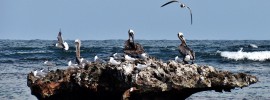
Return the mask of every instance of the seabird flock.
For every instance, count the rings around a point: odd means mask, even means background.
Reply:
[[[75,41],[76,57],[75,62],[76,60],[76,64],[73,64],[70,60],[67,65],[68,65],[68,68],[83,68],[85,65],[93,63],[105,63],[109,64],[113,66],[117,66],[121,65],[123,70],[125,71],[124,75],[127,75],[131,73],[134,68],[141,70],[151,65],[151,60],[149,56],[145,51],[142,45],[138,43],[136,43],[134,38],[135,32],[129,28],[128,33],[128,40],[125,42],[123,52],[125,53],[113,53],[111,57],[110,56],[108,61],[106,61],[100,58],[96,55],[94,58],[94,61],[87,61],[86,59],[82,58],[80,54],[81,40],[77,39]],[[195,52],[191,49],[188,46],[182,32],[179,32],[177,35],[181,42],[181,43],[178,48],[179,48],[179,52],[182,57],[182,61],[177,55],[174,60],[176,63],[180,63],[189,64],[188,62],[192,61],[192,65],[194,63],[195,57]],[[58,48],[60,48],[64,51],[70,50],[69,49],[69,45],[63,40],[62,36],[61,29],[60,30],[57,37],[58,42],[54,45]],[[191,25],[192,23],[192,13],[190,7],[187,6],[183,3],[179,1],[175,0],[172,0],[162,5],[161,7],[163,7],[172,3],[179,3],[181,8],[186,8],[190,11],[191,21]],[[45,77],[46,73],[42,70],[38,71],[36,70],[32,72],[37,78],[44,77]],[[123,98],[128,97],[129,97],[129,92],[131,92],[136,89],[132,87],[133,88],[131,88],[125,92],[125,94]],[[54,66],[56,65],[52,63],[47,60],[44,63],[45,66],[50,66]],[[139,59],[141,60],[148,61],[145,63],[137,63],[135,66],[134,61]],[[128,62],[127,64],[122,64],[123,61]],[[48,71],[49,71],[49,67],[48,67]]]

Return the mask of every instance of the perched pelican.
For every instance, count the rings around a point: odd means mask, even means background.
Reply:
[[[109,63],[113,65],[120,65],[121,62],[116,61],[113,57],[110,57]]]
[[[80,54],[81,40],[77,39],[75,41],[76,55],[76,60],[77,64],[84,66],[85,65],[89,62],[88,61],[81,57]]]
[[[179,52],[182,54],[184,63],[187,64],[188,64],[188,61],[192,60],[192,64],[195,62],[193,62],[195,59],[195,54],[192,49],[189,48],[186,44],[186,42],[184,38],[183,33],[179,32],[178,35],[178,37],[181,41],[182,42],[179,47]]]
[[[176,0],[172,0],[162,5],[161,7],[163,7],[169,4],[174,3],[174,2],[179,3],[181,8],[186,8],[190,11],[191,21],[191,25],[192,23],[192,12],[190,8],[191,7],[186,6],[185,4],[180,2]]]
[[[58,41],[58,43],[56,43],[56,47],[61,48],[65,50],[68,50],[69,48],[68,44],[67,43],[66,41],[65,43],[61,35],[62,34],[61,31],[62,30],[60,30],[57,37]]]
[[[129,35],[129,39],[125,42],[124,53],[131,55],[137,56],[135,55],[141,54],[145,52],[143,47],[138,43],[135,43],[134,38],[134,31],[130,29],[129,29],[128,33]]]

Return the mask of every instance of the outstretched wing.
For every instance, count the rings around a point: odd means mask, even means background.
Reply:
[[[61,34],[61,32],[59,32],[57,38],[59,43],[62,44],[63,44],[63,40]]]
[[[191,25],[193,21],[192,16],[192,12],[190,8],[190,7],[187,6],[188,10],[189,8],[191,19]]]
[[[61,35],[61,32],[59,32],[57,37],[58,41],[59,44],[62,45],[63,48],[65,48],[65,45],[63,44],[64,42]]]
[[[170,1],[162,5],[161,7],[163,7],[169,4],[176,2],[179,2],[177,0],[173,0],[171,1]]]

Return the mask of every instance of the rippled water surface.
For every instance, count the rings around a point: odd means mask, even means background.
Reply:
[[[259,82],[243,89],[237,88],[229,92],[220,93],[212,91],[207,91],[194,94],[188,98],[189,100],[198,99],[238,99],[270,99],[270,41],[251,41],[247,40],[237,41],[225,41],[217,40],[213,41],[207,40],[193,40],[187,41],[188,45],[196,52],[196,64],[204,64],[211,65],[221,70],[226,70],[234,72],[242,72],[254,75],[259,78]],[[51,69],[65,69],[69,60],[75,61],[75,54],[74,41],[67,41],[70,47],[68,51],[63,51],[54,46],[57,41],[45,40],[0,40],[0,100],[9,100],[13,99],[20,100],[34,100],[37,98],[32,95],[30,90],[27,86],[26,78],[28,73],[35,69],[46,68],[42,63],[46,60],[56,64],[57,66]],[[106,60],[115,52],[122,52],[124,41],[122,40],[91,40],[87,41],[82,41],[81,56],[89,60],[93,60],[94,56],[97,55]],[[138,42],[144,46],[145,50],[148,54],[156,57],[164,61],[169,60],[173,60],[175,56],[180,56],[177,46],[180,44],[180,40],[138,40]]]

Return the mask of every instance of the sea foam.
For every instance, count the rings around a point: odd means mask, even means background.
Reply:
[[[238,61],[236,60],[241,60],[246,59],[256,61],[261,61],[270,60],[270,51],[260,51],[248,52],[244,52],[242,47],[240,50],[236,52],[226,51],[218,51],[218,54],[219,52],[221,56],[228,59],[232,59]]]

